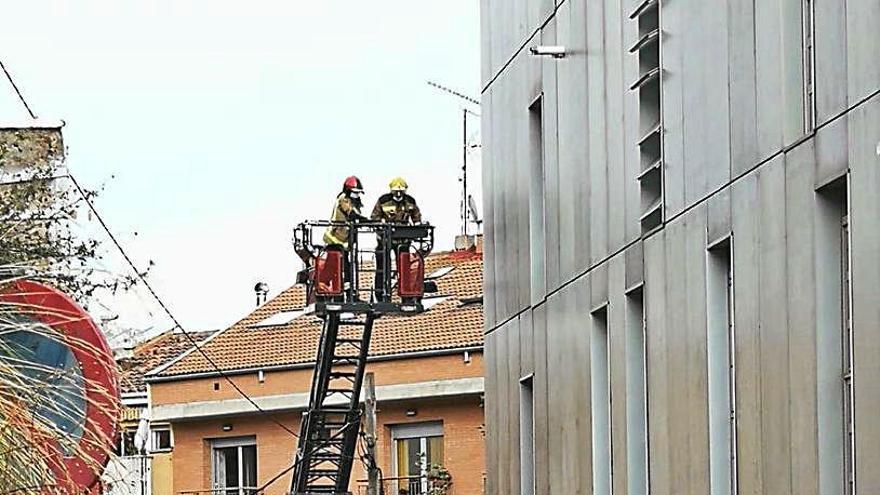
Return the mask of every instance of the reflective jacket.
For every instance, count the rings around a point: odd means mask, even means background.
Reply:
[[[360,209],[362,204],[351,199],[344,193],[340,193],[337,198],[333,211],[330,218],[331,222],[347,222],[362,218]],[[343,248],[348,249],[349,239],[349,228],[341,226],[332,226],[328,228],[323,237],[325,244],[330,245],[341,245]]]
[[[372,212],[371,217],[372,221],[384,221],[390,223],[408,224],[411,223],[421,223],[421,214],[415,200],[411,196],[404,194],[403,198],[400,202],[394,201],[392,193],[388,193],[379,198]]]

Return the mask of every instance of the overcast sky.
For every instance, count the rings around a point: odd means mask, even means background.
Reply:
[[[69,169],[91,188],[106,184],[97,206],[141,267],[155,260],[150,280],[187,329],[216,329],[236,321],[254,306],[253,284],[268,281],[272,296],[291,284],[299,263],[290,245],[291,227],[304,218],[326,217],[345,176],[356,173],[364,180],[369,207],[396,174],[406,177],[428,220],[438,225],[439,246],[448,248],[459,229],[461,101],[428,86],[426,80],[435,80],[477,97],[479,90],[479,7],[473,0],[351,2],[335,0],[317,2],[281,1],[29,1],[4,4],[0,55],[40,119],[64,119]],[[134,327],[158,329],[167,325],[142,292],[111,302]],[[27,118],[5,81],[0,80],[0,124]],[[472,153],[469,181],[479,188],[479,149]],[[478,142],[479,119],[471,120],[471,140]],[[119,258],[108,256],[108,269],[120,269]]]

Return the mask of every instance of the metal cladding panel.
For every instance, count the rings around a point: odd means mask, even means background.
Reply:
[[[608,304],[609,296],[608,282],[609,274],[609,267],[608,263],[604,263],[595,267],[590,273],[590,289],[588,297],[585,301],[588,305],[590,311],[594,311]]]
[[[586,16],[582,22],[586,24],[586,38],[584,47],[591,47],[582,51],[586,52],[587,122],[587,168],[581,170],[587,173],[581,176],[581,185],[586,186],[587,194],[578,196],[589,200],[580,204],[578,208],[586,213],[576,227],[581,231],[578,240],[582,243],[589,238],[588,246],[589,250],[580,250],[577,259],[577,270],[581,271],[605,258],[608,252],[608,180],[606,144],[607,127],[610,123],[606,122],[606,58],[604,38],[604,2],[587,2],[584,7],[584,0],[578,0],[573,6],[573,17]],[[574,10],[576,4],[578,9]]]
[[[487,333],[496,326],[497,322],[495,313],[496,305],[496,298],[499,292],[496,286],[496,269],[495,265],[497,258],[495,243],[496,221],[495,217],[496,187],[484,187],[482,192],[483,212],[483,218],[488,219],[483,226],[484,241],[483,262],[483,279],[484,301],[483,305],[484,319],[484,328]],[[483,141],[489,143],[493,142],[495,113],[492,101],[493,92],[491,88],[481,96],[481,132]],[[494,146],[485,146],[482,150],[482,184],[494,184],[495,179],[494,175],[496,167],[493,161],[494,155]]]
[[[499,420],[499,410],[500,404],[498,395],[499,385],[499,377],[497,371],[498,351],[497,339],[499,334],[496,332],[485,335],[484,350],[485,388],[484,399],[484,415],[486,427],[486,437],[485,441],[487,453],[486,458],[486,485],[487,493],[498,493],[498,480],[500,476],[500,467],[498,461],[501,451],[510,447],[501,443],[502,436],[498,432],[504,426]]]
[[[589,467],[591,463],[590,447],[589,380],[589,322],[585,302],[589,280],[585,276],[548,298],[548,377],[552,377],[552,385],[549,389],[549,444],[551,448],[546,454],[550,468],[550,493],[584,493],[590,482]]]
[[[814,255],[814,213],[815,209],[814,174],[815,151],[812,142],[808,142],[792,151],[785,159],[786,204],[785,253],[787,261],[787,299],[785,303],[789,309],[787,323],[789,335],[789,367],[791,403],[797,405],[791,409],[791,489],[794,494],[818,493],[818,442],[815,434],[818,428],[817,418],[816,329],[816,285]]]
[[[567,389],[562,385],[573,385],[573,379],[571,371],[563,361],[562,357],[566,346],[563,338],[565,331],[563,324],[563,296],[558,292],[549,296],[546,303],[547,365],[548,388],[547,429],[548,433],[547,450],[539,452],[547,459],[546,463],[548,467],[548,493],[552,494],[573,492],[563,490],[563,485],[569,481],[563,478],[563,463],[565,458],[572,454],[561,449],[564,437],[571,434],[566,428],[572,426],[565,421],[565,412],[562,405],[565,396],[571,393],[571,389]],[[507,492],[495,492],[499,495]]]
[[[815,162],[810,164],[815,168],[815,187],[820,187],[846,174],[849,168],[848,137],[848,117],[844,116],[827,124],[818,130],[814,142],[811,147],[815,147]]]
[[[667,289],[666,282],[666,245],[662,231],[644,241],[645,272],[644,305],[646,324],[646,339],[648,371],[647,376],[648,418],[648,460],[650,477],[651,493],[655,495],[672,495],[671,486],[672,471],[670,453],[671,441],[669,427],[671,416],[669,394],[672,387],[667,372],[670,366],[670,357],[667,351],[667,343],[668,335],[665,314]]]
[[[623,0],[607,0],[604,11],[605,21],[605,40],[606,79],[605,88],[607,104],[605,121],[607,125],[606,133],[607,191],[608,199],[607,216],[609,253],[619,250],[626,242],[626,194],[627,186],[635,182],[634,177],[627,175],[625,163],[625,151],[631,144],[626,141],[624,112],[626,100],[630,93],[624,74],[624,60],[636,58],[628,54],[623,31],[623,24],[633,24],[622,12]]]
[[[737,365],[736,382],[737,437],[739,486],[738,493],[764,493],[763,482],[764,473],[761,458],[762,435],[761,420],[761,357],[759,313],[759,251],[758,247],[760,211],[756,206],[758,202],[758,187],[757,174],[751,173],[732,186],[732,210],[736,212],[733,218],[734,242],[733,259],[734,297],[735,357]]]
[[[521,378],[535,374],[535,360],[534,333],[532,324],[533,310],[529,310],[524,312],[517,317],[519,328],[519,347],[520,351],[519,376]]]
[[[880,417],[877,413],[880,407],[880,362],[877,358],[880,353],[880,265],[877,258],[880,251],[880,158],[876,151],[880,137],[880,99],[876,98],[851,114],[849,142],[851,167],[850,208],[852,283],[852,321],[854,332],[854,366],[856,445],[856,482],[859,493],[880,493]]]
[[[550,382],[548,371],[549,362],[547,348],[548,344],[547,325],[547,304],[543,304],[531,310],[534,348],[534,377],[533,384],[535,435],[535,441],[534,448],[536,453],[535,464],[535,473],[536,495],[550,495],[550,475],[549,456],[545,454],[551,450],[549,439],[548,418],[550,403],[548,398]]]
[[[510,493],[510,460],[519,450],[519,444],[513,444],[510,436],[511,420],[511,404],[518,404],[513,398],[510,385],[508,336],[506,331],[512,323],[508,322],[493,333],[495,350],[494,369],[495,377],[494,381],[496,400],[496,407],[493,411],[497,424],[495,444],[499,447],[495,461],[497,466],[494,479],[498,493]]]
[[[611,294],[607,311],[607,323],[609,343],[608,354],[609,361],[611,409],[610,420],[612,452],[612,493],[627,493],[627,409],[628,405],[627,382],[627,346],[625,282],[625,260],[623,254],[610,259],[607,293]]]
[[[627,248],[624,254],[625,258],[625,288],[628,290],[636,286],[644,283],[644,266],[643,241],[638,241]]]
[[[708,200],[707,223],[707,245],[711,246],[720,241],[730,236],[732,231],[731,218],[731,197],[729,189],[725,189],[713,196]]]
[[[508,217],[509,221],[515,221],[517,225],[516,235],[513,241],[516,254],[514,260],[516,267],[530,267],[529,200],[531,159],[529,133],[529,122],[528,105],[534,96],[538,81],[533,69],[536,61],[523,53],[515,61],[514,73],[517,81],[515,87],[516,97],[521,103],[518,109],[514,108],[514,114],[510,118],[516,122],[517,149],[515,167],[510,172],[515,185],[512,212]],[[517,313],[530,305],[530,270],[514,269],[517,290],[513,302],[513,312]]]
[[[730,180],[730,119],[728,77],[728,55],[727,10],[702,0],[689,0],[683,8],[683,22],[689,27],[682,32],[684,54],[682,70],[683,144],[685,152],[684,185],[685,206],[689,206]]]
[[[802,138],[805,133],[804,77],[803,24],[803,0],[780,0],[782,35],[781,53],[776,63],[781,66],[783,89],[782,100],[777,103],[783,118],[783,144],[787,146]]]
[[[686,270],[686,245],[685,226],[683,222],[675,222],[664,228],[664,236],[666,244],[666,303],[665,310],[666,350],[672,365],[667,368],[667,380],[671,386],[667,392],[668,400],[669,461],[671,474],[670,494],[689,493],[689,474],[688,470],[689,452],[688,434],[690,426],[687,422],[689,412],[687,401],[687,330],[687,295],[685,290]]]
[[[545,127],[544,149],[545,157],[545,249],[547,256],[545,261],[546,279],[546,287],[550,288],[557,287],[560,282],[560,237],[559,192],[560,188],[559,171],[558,129],[557,63],[541,63],[542,73],[542,85],[544,92],[544,105],[543,112]],[[545,26],[541,34],[542,43],[552,45],[556,43],[555,26],[555,19]]]
[[[663,199],[666,218],[673,216],[685,208],[685,186],[684,110],[683,94],[684,88],[684,61],[686,46],[682,35],[675,36],[663,34],[661,38],[661,59],[662,68],[661,99],[663,132],[662,136],[664,165],[663,182]],[[685,31],[686,12],[688,5],[684,2],[660,2],[660,23],[664,33],[681,33]]]
[[[492,20],[493,18],[490,9],[494,0],[480,0],[480,21],[481,43],[481,87],[484,87],[492,76],[494,67],[492,61],[492,45],[493,41]],[[487,115],[486,111],[481,114]]]
[[[783,100],[783,85],[782,70],[780,66],[782,21],[780,2],[755,2],[755,30],[757,121],[759,159],[765,159],[783,147],[783,112],[780,104]]]
[[[847,44],[847,57],[848,69],[847,73],[849,105],[853,105],[865,98],[880,88],[880,65],[876,62],[880,52],[880,38],[877,34],[877,28],[880,24],[880,3],[875,0],[848,0],[846,4],[847,26],[846,36]]]
[[[815,76],[816,120],[817,124],[822,124],[845,109],[847,105],[847,84],[841,84],[841,78],[847,75],[847,9],[841,7],[841,3],[829,2],[813,2],[815,10],[814,17],[815,21]]]
[[[785,171],[781,156],[760,170],[758,176],[760,220],[758,249],[760,253],[758,282],[760,301],[781,301],[776,304],[759,304],[759,322],[761,365],[761,401],[762,447],[761,454],[763,465],[765,491],[769,493],[791,493],[790,471],[791,467],[790,434],[790,409],[788,364],[790,359],[787,326],[787,307],[781,302],[787,300],[785,234]]]
[[[569,389],[569,399],[566,404],[566,421],[571,422],[572,417],[581,417],[585,421],[575,423],[573,435],[566,440],[570,443],[567,452],[574,453],[567,460],[567,470],[574,481],[573,490],[563,493],[588,493],[592,484],[592,454],[591,447],[592,441],[591,428],[592,414],[583,415],[585,406],[591,409],[590,365],[591,367],[590,340],[591,323],[587,303],[592,282],[590,276],[580,278],[571,284],[567,290],[566,317],[569,353],[568,364],[573,373],[573,381]]]
[[[514,318],[510,322],[502,335],[507,339],[507,371],[506,378],[508,382],[507,423],[506,440],[511,447],[507,461],[507,479],[509,493],[520,493],[520,469],[521,465],[520,434],[520,404],[521,400],[520,381],[521,376],[520,372],[521,354],[522,350],[520,346],[521,331],[519,318]]]
[[[688,213],[685,219],[685,285],[682,289],[686,295],[686,331],[683,336],[686,353],[683,360],[686,366],[686,399],[687,417],[680,420],[686,421],[688,438],[687,447],[688,460],[687,465],[689,487],[690,493],[709,493],[709,448],[707,354],[706,264],[706,246],[707,212],[705,206],[701,205]]]
[[[743,173],[758,161],[756,72],[755,33],[754,11],[756,3],[752,0],[730,0],[727,4],[729,65],[728,73],[730,120],[730,155],[731,176],[737,176]]]
[[[569,280],[577,274],[576,252],[589,251],[589,242],[585,242],[583,235],[585,231],[583,201],[588,199],[588,186],[581,172],[587,169],[586,135],[587,131],[586,67],[585,63],[583,26],[573,21],[574,2],[570,0],[561,5],[557,14],[557,43],[575,48],[581,47],[580,53],[576,53],[557,62],[557,93],[558,131],[559,201],[560,283]]]

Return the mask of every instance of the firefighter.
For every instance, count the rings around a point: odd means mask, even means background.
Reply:
[[[330,218],[331,222],[347,222],[368,220],[360,213],[363,206],[361,196],[363,189],[361,181],[355,176],[350,176],[344,180],[342,192],[337,196],[333,211]],[[348,250],[349,246],[349,228],[344,226],[329,226],[323,237],[325,244],[341,246],[344,250]]]
[[[421,214],[414,198],[407,194],[408,185],[402,177],[396,177],[389,184],[390,192],[381,196],[378,200],[372,212],[371,217],[372,221],[377,221],[400,224],[416,224],[421,223]]]
[[[381,196],[374,207],[371,216],[371,220],[379,222],[405,225],[422,223],[421,214],[415,199],[407,194],[408,185],[402,177],[395,177],[389,184],[390,192]],[[376,265],[377,269],[374,280],[374,290],[377,300],[390,301],[390,294],[386,294],[382,284],[385,279],[385,252],[387,248],[380,234],[377,245]],[[399,252],[408,248],[408,243],[391,245],[391,254],[396,256]]]
[[[351,176],[345,179],[342,190],[338,195],[330,218],[330,222],[352,222],[369,220],[360,213],[363,206],[361,198],[363,187],[360,179],[355,176]],[[323,237],[325,244],[329,247],[335,246],[343,250],[343,273],[345,285],[351,288],[351,281],[353,277],[350,248],[350,227],[339,225],[334,225],[328,227]],[[357,294],[353,294],[353,298],[357,300]]]

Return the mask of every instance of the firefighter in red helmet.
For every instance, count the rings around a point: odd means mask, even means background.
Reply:
[[[355,176],[351,176],[345,179],[342,190],[337,196],[333,211],[330,218],[331,222],[347,222],[368,220],[360,213],[363,206],[361,196],[363,193],[363,187],[360,179]],[[345,226],[337,225],[328,228],[323,237],[326,245],[338,245],[347,251],[349,247],[349,228]]]

